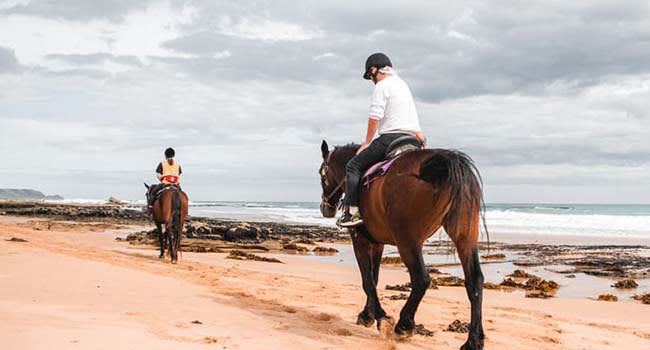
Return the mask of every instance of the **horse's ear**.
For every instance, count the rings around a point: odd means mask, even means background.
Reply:
[[[145,188],[147,188],[147,190],[151,188],[150,187],[147,183],[144,183]]]
[[[323,139],[321,146],[322,155],[323,159],[326,159],[329,153],[329,147],[326,141],[324,140]]]

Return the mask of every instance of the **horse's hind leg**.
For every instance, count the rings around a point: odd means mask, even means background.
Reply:
[[[411,283],[411,292],[407,300],[400,313],[400,318],[395,328],[396,335],[403,337],[407,337],[412,335],[415,324],[414,317],[418,307],[427,290],[431,283],[431,279],[425,266],[422,254],[422,244],[403,245],[398,244],[398,251],[409,272]]]
[[[461,230],[455,230],[452,228],[448,231],[456,246],[463,269],[465,277],[465,286],[471,305],[471,318],[469,334],[467,342],[461,346],[461,350],[482,350],[484,342],[484,333],[482,323],[482,299],[484,278],[480,267],[477,243],[478,235],[478,217],[472,225],[467,224],[461,225]]]
[[[166,224],[165,229],[165,240],[171,261],[174,262],[175,251],[174,246],[174,234],[170,224]]]
[[[176,239],[177,234],[174,229],[172,224],[171,223],[168,227],[169,246],[171,261],[174,265],[177,261],[177,250],[176,243],[177,237]]]
[[[358,314],[357,324],[363,325],[369,327],[377,320],[377,327],[380,328],[382,320],[387,318],[386,314],[380,304],[376,289],[378,279],[379,267],[383,250],[383,244],[376,244],[369,241],[363,235],[356,231],[365,228],[350,229],[356,259],[361,273],[363,289],[367,297],[366,305],[362,311]]]
[[[165,243],[165,237],[162,230],[161,224],[156,223],[156,228],[159,240],[160,249],[160,253],[159,258],[163,258],[164,257]]]

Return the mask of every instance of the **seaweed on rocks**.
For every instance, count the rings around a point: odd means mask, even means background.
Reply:
[[[616,283],[611,286],[618,289],[634,289],[638,287],[638,283],[635,280],[631,279],[625,279],[623,280],[617,281]]]
[[[426,328],[425,328],[423,324],[416,324],[413,330],[414,330],[414,333],[420,335],[427,337],[432,337],[434,336],[434,332]]]
[[[407,300],[409,295],[404,293],[398,293],[400,294],[393,295],[386,297],[387,299],[392,300]]]
[[[443,275],[447,275],[447,273],[441,271],[437,268],[435,267],[427,266],[427,270],[429,274]]]
[[[519,288],[523,289],[525,284],[516,282],[514,279],[510,278],[506,278],[499,284],[502,286],[515,288]]]
[[[487,260],[502,260],[506,258],[506,255],[502,253],[498,253],[494,254],[482,255],[481,258]]]
[[[464,333],[468,333],[470,324],[468,322],[464,322],[457,319],[450,324],[448,326],[446,330],[447,332]]]
[[[541,290],[530,290],[526,292],[525,297],[530,298],[539,298],[543,299],[550,298],[554,297],[554,294],[552,293]]]
[[[387,256],[381,258],[380,264],[402,264],[402,260],[400,256]]]
[[[489,282],[484,282],[484,289],[496,290],[501,289],[501,286],[498,284],[493,283]]]
[[[530,274],[520,269],[516,269],[514,272],[508,275],[507,276],[507,277],[520,278],[538,278],[537,276]]]
[[[288,243],[283,245],[283,249],[293,251],[297,253],[304,254],[308,252],[309,250],[307,247],[293,243]]]
[[[610,294],[602,294],[598,296],[597,300],[599,301],[616,302],[618,301],[618,297],[614,295]]]
[[[275,263],[281,263],[283,262],[278,259],[274,258],[270,258],[264,257],[249,253],[239,250],[232,250],[226,258],[230,259],[241,260],[250,260],[266,262]]]
[[[385,288],[386,290],[403,291],[411,291],[411,286],[410,282],[407,282],[407,283],[400,285],[386,285]]]
[[[335,254],[339,252],[336,248],[330,247],[317,246],[311,251],[317,254],[324,254],[331,255]]]
[[[648,294],[639,295],[635,295],[631,297],[635,300],[636,300],[640,301],[645,304],[650,304],[650,293],[646,293]]]
[[[447,276],[443,277],[438,277],[432,280],[434,281],[436,285],[441,286],[453,286],[457,287],[460,286],[464,286],[464,279],[461,278],[456,276]]]
[[[546,293],[553,293],[559,289],[559,284],[552,280],[544,280],[538,277],[536,278],[532,278],[527,281],[523,287],[527,290],[540,290]]]

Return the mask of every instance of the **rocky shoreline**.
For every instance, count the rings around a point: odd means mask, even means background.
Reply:
[[[315,253],[328,253],[328,247],[306,248],[325,242],[346,242],[350,240],[347,232],[332,228],[310,225],[293,225],[270,222],[256,222],[234,221],[197,217],[190,217],[185,221],[183,246],[184,250],[200,252],[216,252],[231,248],[244,249],[271,250],[283,249],[304,252],[315,250]],[[141,207],[126,206],[111,204],[100,205],[82,204],[65,204],[30,201],[0,200],[0,215],[9,215],[67,221],[78,221],[87,222],[98,221],[117,224],[152,226],[151,216]],[[131,234],[125,239],[132,244],[158,245],[158,238],[154,228]]]
[[[515,266],[532,268],[537,267],[568,278],[581,274],[613,279],[650,279],[650,245],[573,245],[490,243],[480,242],[480,249],[488,254],[482,256],[482,264],[498,264],[509,263]],[[196,217],[189,217],[185,224],[181,251],[227,253],[233,250],[242,250],[250,253],[276,251],[297,254],[336,254],[337,250],[326,243],[350,242],[348,233],[334,228],[309,225],[293,225],[271,222],[256,222],[234,221]],[[0,214],[48,219],[56,221],[99,222],[106,224],[130,225],[152,227],[151,217],[140,207],[130,207],[114,204],[95,205],[83,204],[65,204],[30,201],[0,200]],[[130,245],[155,247],[159,244],[156,231],[152,228],[129,234],[125,239]],[[426,243],[425,255],[454,255],[454,246],[449,240],[440,240]],[[402,264],[397,255],[383,258],[382,264]],[[449,262],[429,265],[432,271],[442,267],[449,267]]]

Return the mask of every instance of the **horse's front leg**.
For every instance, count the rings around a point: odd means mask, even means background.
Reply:
[[[361,228],[350,229],[355,255],[360,271],[362,279],[362,285],[367,298],[366,304],[364,308],[359,314],[357,320],[357,324],[363,325],[369,328],[377,319],[377,324],[378,330],[381,326],[381,322],[384,320],[390,321],[380,304],[376,288],[380,262],[383,249],[383,245],[371,243],[361,234],[357,230]]]
[[[165,237],[164,237],[161,224],[156,223],[156,229],[159,240],[160,249],[160,253],[159,257],[161,260],[164,256],[165,244]]]
[[[407,245],[398,244],[398,250],[401,257],[408,269],[411,283],[411,292],[407,300],[400,313],[400,318],[395,328],[395,332],[398,337],[408,337],[412,335],[415,325],[414,317],[418,307],[428,288],[431,282],[431,279],[425,266],[422,254],[422,244],[405,244]]]

